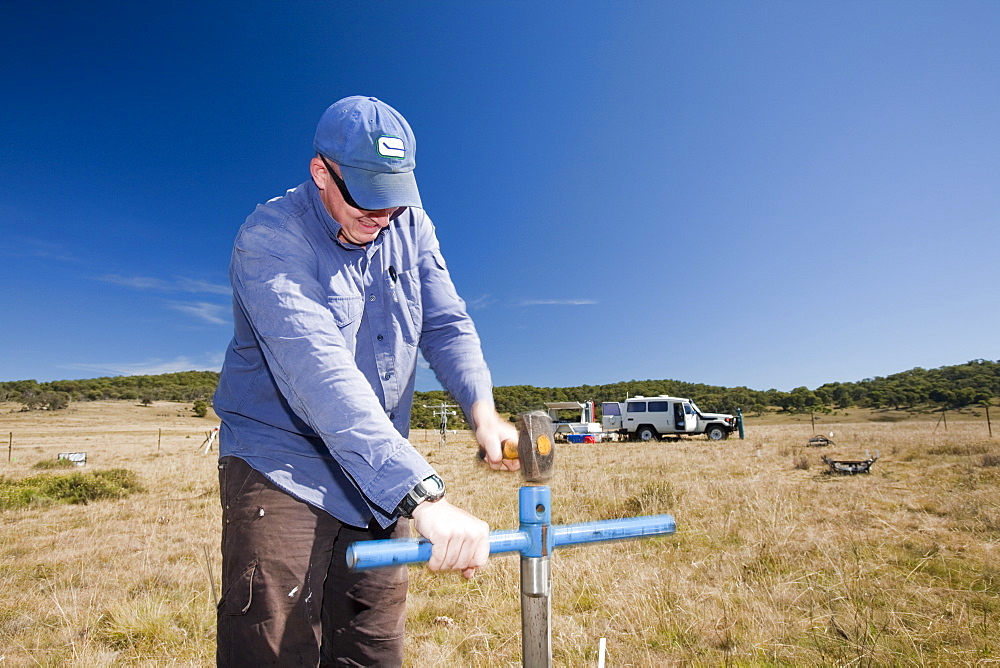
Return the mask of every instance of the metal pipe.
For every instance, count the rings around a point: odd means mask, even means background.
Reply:
[[[521,563],[522,665],[526,668],[550,668],[552,664],[551,621],[551,557],[529,557],[521,556]]]
[[[519,516],[521,530],[529,535],[529,545],[520,558],[521,580],[522,648],[522,665],[526,668],[552,668],[551,623],[551,555],[554,545],[551,529],[551,492],[547,486],[522,486],[519,492]]]

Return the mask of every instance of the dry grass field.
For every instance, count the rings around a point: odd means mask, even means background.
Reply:
[[[675,516],[679,530],[673,536],[623,543],[572,547],[555,552],[553,567],[553,648],[557,666],[596,665],[599,638],[607,638],[607,666],[718,665],[988,665],[1000,662],[1000,438],[990,439],[981,421],[951,422],[947,431],[930,421],[841,424],[824,415],[822,431],[835,431],[834,447],[806,448],[812,429],[807,415],[804,423],[749,424],[746,440],[561,445],[552,490],[554,522],[563,523],[668,512]],[[0,405],[0,447],[13,432],[12,462],[2,453],[0,472],[6,482],[50,472],[35,467],[62,452],[88,452],[86,471],[122,468],[135,472],[146,491],[120,499],[0,510],[0,666],[208,666],[214,659],[214,602],[219,570],[215,453],[203,454],[199,447],[215,418],[195,419],[186,405],[159,403],[146,408],[125,402],[74,403],[66,411],[18,413],[14,404]],[[517,556],[498,557],[471,582],[412,566],[406,665],[496,666],[520,664],[520,618]],[[414,441],[448,481],[451,498],[499,528],[516,528],[518,476],[491,472],[476,465],[471,437],[460,432],[439,447],[436,434],[416,434]],[[859,459],[868,451],[882,455],[867,476],[828,475],[820,455]]]

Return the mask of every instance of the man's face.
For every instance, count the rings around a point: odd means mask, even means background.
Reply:
[[[310,162],[310,169],[314,182],[319,189],[321,200],[329,214],[342,226],[338,236],[343,241],[363,246],[375,239],[381,230],[388,225],[390,217],[396,208],[373,210],[362,209],[349,203],[342,193],[340,187],[337,182],[340,178],[339,166],[317,157]]]

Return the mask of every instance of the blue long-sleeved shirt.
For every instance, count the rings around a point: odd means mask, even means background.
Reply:
[[[312,181],[257,207],[237,234],[230,266],[235,328],[213,404],[221,419],[220,456],[239,456],[284,490],[353,526],[366,526],[373,517],[384,527],[395,521],[395,509],[405,493],[434,470],[407,441],[419,347],[442,383],[469,416],[473,402],[492,402],[492,385],[476,330],[452,284],[430,218],[419,208],[400,209],[377,238],[364,248],[337,240],[340,225],[327,212]]]

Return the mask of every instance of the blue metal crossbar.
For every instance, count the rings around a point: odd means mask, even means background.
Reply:
[[[588,543],[638,538],[674,534],[676,527],[674,518],[669,515],[659,515],[550,526],[550,492],[547,486],[521,487],[520,496],[521,529],[515,530],[503,530],[491,532],[489,539],[491,555],[516,552],[526,557],[538,557],[549,556],[554,548]],[[432,544],[424,538],[410,538],[357,542],[349,547],[347,553],[348,566],[356,571],[397,565],[426,562],[431,558]]]

